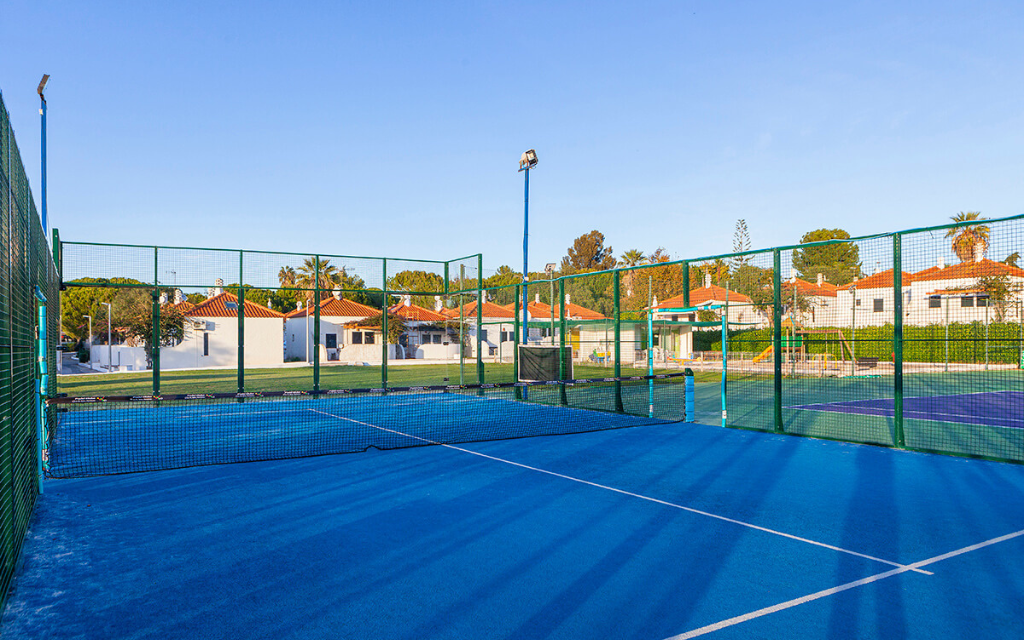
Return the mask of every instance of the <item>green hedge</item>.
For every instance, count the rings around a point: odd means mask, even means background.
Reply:
[[[969,323],[953,323],[948,326],[949,361],[961,363],[982,363],[986,361],[986,342],[988,349],[988,362],[996,364],[1011,364],[1021,362],[1021,325],[1017,323],[989,323],[987,341],[985,323]],[[946,357],[946,327],[938,324],[925,326],[904,326],[903,358],[907,362],[944,362]],[[855,356],[859,358],[872,357],[890,361],[893,356],[893,325],[885,325],[880,327],[863,327],[856,330]],[[772,344],[772,329],[766,329],[729,331],[729,352],[761,353]],[[806,353],[811,354],[827,353],[836,358],[846,358],[846,351],[840,345],[838,334],[810,334],[802,336]],[[693,342],[695,351],[721,351],[721,333],[713,331],[696,331]],[[851,344],[851,330],[847,328],[830,328],[841,333]]]

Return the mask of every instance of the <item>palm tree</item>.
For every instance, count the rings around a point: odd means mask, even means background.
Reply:
[[[952,248],[954,252],[962,262],[972,262],[980,260],[984,255],[989,245],[990,229],[987,225],[973,224],[951,228],[947,230],[946,238],[952,237]],[[950,218],[956,223],[986,220],[980,217],[980,212],[961,212]]]
[[[340,287],[342,283],[342,272],[335,266],[330,264],[328,259],[318,260],[312,257],[305,259],[303,264],[296,273],[296,286],[306,290],[305,297],[307,301],[311,300],[318,281],[322,299],[330,296],[335,288]]]
[[[1020,252],[1014,252],[1008,256],[1003,262],[1007,265],[1013,267],[1018,267],[1018,262],[1020,258]]]
[[[295,286],[297,274],[294,268],[289,266],[282,266],[278,275],[279,281],[282,287],[291,287]]]
[[[642,251],[636,249],[632,249],[625,252],[618,263],[618,267],[633,267],[645,263],[645,257]],[[635,270],[628,270],[625,275],[625,279],[626,293],[627,297],[632,297],[633,293],[633,286],[636,274]]]

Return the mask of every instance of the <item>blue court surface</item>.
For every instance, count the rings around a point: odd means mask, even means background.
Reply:
[[[3,638],[286,638],[632,638],[1024,638],[1024,466],[680,423],[586,433],[182,469],[47,482],[27,538],[23,562],[2,620]]]
[[[909,419],[1016,428],[1024,428],[1024,392],[1014,391],[987,391],[975,393],[912,397],[904,397],[904,418]],[[842,401],[794,406],[788,408],[888,417],[894,417],[894,400],[890,398],[849,401]]]

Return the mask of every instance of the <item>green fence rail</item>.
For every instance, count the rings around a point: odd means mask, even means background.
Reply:
[[[38,469],[40,464],[37,387],[42,369],[38,363],[37,340],[43,337],[50,346],[57,345],[59,297],[58,281],[54,264],[37,212],[6,107],[0,94],[0,414],[0,571],[0,599],[5,597],[17,564],[21,548],[40,485]],[[45,314],[46,326],[39,328],[39,302],[35,288],[54,312]],[[57,370],[56,351],[49,347],[45,352],[46,365],[52,379]],[[52,416],[45,416],[49,426],[53,424]]]
[[[1017,263],[1024,244],[1024,215],[737,253],[651,263],[599,272],[561,273],[507,286],[487,286],[480,255],[447,261],[68,242],[60,243],[59,262],[64,286],[63,327],[99,370],[117,375],[62,377],[61,390],[72,396],[143,395],[369,388],[373,387],[518,382],[521,344],[571,348],[562,379],[630,376],[692,368],[697,372],[697,420],[742,428],[1020,462],[1024,459],[1024,271]],[[729,335],[721,335],[723,313]]]

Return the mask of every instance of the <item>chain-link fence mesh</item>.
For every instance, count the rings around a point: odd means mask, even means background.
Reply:
[[[0,97],[0,413],[0,579],[0,594],[6,595],[38,491],[38,469],[41,463],[38,420],[50,421],[50,417],[40,414],[45,405],[39,404],[37,387],[42,381],[43,372],[38,362],[41,343],[36,340],[45,337],[47,347],[44,357],[50,380],[57,372],[58,311],[60,291],[54,263],[36,209],[6,108]],[[40,293],[50,306],[45,326],[40,326]],[[51,382],[47,392],[54,391]]]

